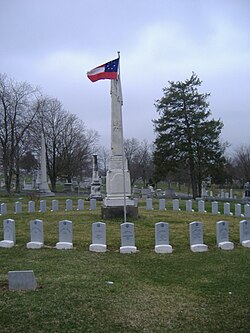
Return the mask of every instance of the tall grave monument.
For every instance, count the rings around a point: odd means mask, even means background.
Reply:
[[[91,188],[90,199],[102,200],[101,187],[100,181],[98,173],[98,169],[97,156],[95,153],[93,156],[93,166],[92,177]]]
[[[42,133],[41,142],[41,147],[40,166],[40,171],[39,178],[38,191],[41,195],[46,196],[53,196],[55,195],[49,188],[47,180],[47,176],[46,157],[46,151],[44,135]]]
[[[131,191],[130,174],[128,168],[127,160],[124,153],[122,116],[122,107],[123,103],[119,70],[119,62],[120,58],[118,57],[117,59],[95,68],[86,74],[92,82],[94,82],[100,79],[111,79],[111,153],[108,170],[106,178],[106,196],[103,201],[102,210],[102,218],[122,217],[124,214],[124,222],[126,222],[126,216],[138,217],[138,207],[134,206],[134,202],[131,198]]]

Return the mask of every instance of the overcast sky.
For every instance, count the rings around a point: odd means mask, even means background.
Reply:
[[[100,144],[110,147],[111,114],[110,109],[110,80],[103,80],[93,83],[86,78],[86,72],[94,67],[117,57],[117,51],[121,51],[121,74],[124,104],[123,109],[124,137],[129,138],[145,139],[152,143],[154,139],[152,119],[159,117],[154,106],[155,100],[163,96],[162,88],[168,86],[168,81],[176,80],[185,81],[194,71],[202,81],[201,92],[211,93],[210,106],[214,119],[220,118],[224,124],[222,139],[232,144],[231,150],[242,144],[250,145],[250,0],[93,0],[0,0],[0,73],[5,73],[18,81],[27,81],[33,85],[41,87],[44,94],[58,98],[69,112],[76,114],[83,120],[87,128],[97,130],[100,135]]]

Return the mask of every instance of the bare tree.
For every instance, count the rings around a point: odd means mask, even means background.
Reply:
[[[235,153],[233,157],[233,163],[235,172],[235,176],[244,184],[246,181],[250,181],[250,146],[246,146],[242,145],[235,150]]]
[[[2,152],[2,162],[5,181],[5,186],[8,193],[11,193],[11,186],[14,174],[16,171],[16,190],[19,191],[19,165],[21,144],[28,129],[40,107],[40,105],[37,101],[37,97],[39,93],[38,89],[33,87],[27,83],[23,82],[19,83],[7,77],[8,76],[0,73],[0,141]]]

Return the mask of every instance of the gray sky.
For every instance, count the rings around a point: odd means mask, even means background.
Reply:
[[[154,106],[155,100],[163,96],[162,88],[168,86],[168,81],[186,80],[194,71],[203,82],[201,92],[211,92],[210,106],[214,119],[220,118],[225,123],[221,138],[232,144],[231,150],[242,144],[250,145],[249,115],[250,111],[250,0],[93,0],[0,0],[0,72],[14,78],[18,81],[25,81],[42,88],[43,93],[59,99],[67,110],[78,115],[88,128],[97,130],[100,135],[100,144],[110,147],[110,80],[103,80],[93,83],[87,79],[86,72],[94,67],[117,57],[117,51],[121,51],[121,74],[124,104],[123,111],[124,134],[125,138],[147,139],[150,143],[154,138],[152,119],[158,117]]]

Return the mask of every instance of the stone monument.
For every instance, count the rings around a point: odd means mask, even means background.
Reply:
[[[102,200],[101,187],[100,181],[98,173],[98,169],[97,156],[95,153],[93,156],[93,166],[91,188],[90,199],[95,199],[100,201]]]
[[[122,111],[122,102],[120,77],[116,80],[111,80],[111,154],[106,179],[106,196],[103,201],[102,210],[102,218],[122,217],[124,214],[124,222],[126,222],[126,215],[132,217],[138,217],[138,207],[134,206],[134,202],[131,198],[131,191],[130,174],[128,168],[127,160],[124,155],[123,138]]]
[[[40,179],[38,190],[39,194],[43,195],[44,196],[53,196],[55,195],[49,188],[47,180],[47,176],[46,157],[46,152],[44,135],[42,133],[41,146],[40,167],[40,174],[39,181]]]

